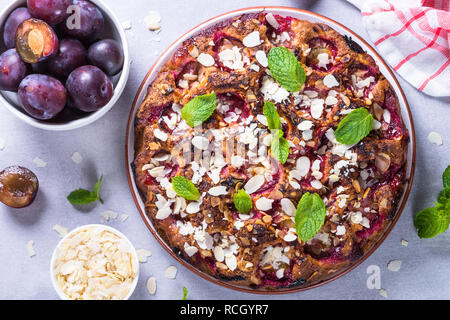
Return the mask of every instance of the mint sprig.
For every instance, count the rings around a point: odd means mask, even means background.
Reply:
[[[180,300],[187,300],[188,293],[188,289],[184,286],[183,287],[183,298]]]
[[[244,214],[248,214],[252,208],[253,207],[253,203],[251,198],[249,194],[248,194],[242,189],[241,188],[238,192],[234,193],[233,198],[233,202],[238,212]]]
[[[313,238],[317,233],[323,225],[325,221],[326,211],[325,205],[321,197],[316,193],[313,194],[309,193],[305,193],[300,200],[298,204],[295,216],[295,225],[297,234],[301,240],[305,242]]]
[[[271,153],[273,157],[283,164],[286,163],[290,153],[290,148],[289,143],[283,136],[283,131],[279,130],[274,130],[273,139],[271,145]]]
[[[449,228],[450,220],[450,166],[448,166],[442,175],[444,188],[438,195],[438,202],[436,202],[434,207],[427,208],[419,212],[414,219],[414,226],[416,227],[419,238],[431,238],[436,236],[441,233],[445,232]]]
[[[85,189],[78,189],[70,193],[67,197],[67,199],[71,204],[76,205],[82,205],[92,203],[98,200],[99,202],[103,204],[103,200],[100,198],[99,194],[103,178],[103,175],[95,184],[93,192],[90,191]]]
[[[200,196],[200,192],[198,190],[192,182],[186,178],[182,176],[176,176],[172,178],[172,185],[174,190],[177,194],[178,196],[182,197],[187,200],[195,201],[199,200]]]
[[[343,144],[350,145],[355,144],[359,142],[367,136],[373,128],[373,123],[374,119],[372,115],[365,108],[361,107],[352,111],[345,117],[341,120],[335,133],[336,140]]]
[[[306,75],[304,70],[302,66],[295,55],[288,49],[284,47],[274,47],[269,51],[268,56],[268,63],[269,69],[272,75],[275,79],[282,87],[291,92],[295,92],[299,91],[306,80]]]
[[[217,98],[215,93],[198,96],[189,101],[183,108],[181,111],[181,116],[186,122],[189,126],[193,127],[197,126],[201,124],[205,121],[212,115],[216,108],[217,104]]]
[[[263,113],[267,120],[268,126],[270,130],[279,129],[280,129],[280,117],[277,111],[275,106],[272,102],[268,101],[266,101],[263,107]]]

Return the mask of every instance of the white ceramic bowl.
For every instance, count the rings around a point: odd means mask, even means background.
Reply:
[[[84,229],[91,228],[100,228],[111,232],[115,234],[127,242],[132,250],[133,259],[137,267],[137,273],[132,285],[128,294],[123,300],[128,300],[133,293],[137,285],[139,277],[139,262],[136,250],[130,240],[122,233],[116,229],[109,226],[104,225],[100,224],[90,224],[75,228],[62,238],[58,244],[55,248],[52,255],[50,265],[50,271],[51,281],[53,286],[59,297],[63,300],[70,300],[68,296],[62,291],[57,282],[54,272],[54,265],[57,252],[62,243],[66,241],[70,236]]]
[[[397,221],[406,203],[412,184],[415,166],[415,133],[411,113],[405,96],[395,76],[389,67],[379,55],[365,40],[343,25],[333,20],[315,13],[301,9],[275,6],[256,7],[240,9],[222,14],[206,21],[182,35],[161,55],[149,71],[137,92],[128,120],[125,145],[125,160],[129,186],[137,207],[145,223],[151,232],[164,249],[181,264],[204,279],[228,288],[249,293],[272,294],[290,293],[304,290],[319,286],[338,278],[358,266],[374,252],[390,232]],[[208,275],[193,267],[174,253],[164,240],[160,236],[145,213],[145,206],[136,185],[131,164],[134,158],[134,126],[136,113],[147,93],[147,88],[155,79],[162,66],[169,60],[182,43],[197,34],[219,23],[243,14],[251,14],[261,12],[269,12],[283,16],[290,16],[316,23],[325,23],[341,34],[349,36],[374,58],[382,73],[390,83],[398,97],[403,120],[410,134],[410,141],[408,148],[406,175],[406,186],[398,205],[395,217],[376,243],[358,260],[350,266],[332,274],[329,278],[306,287],[291,288],[269,291],[231,285],[225,281],[219,280]]]
[[[114,94],[110,101],[101,109],[92,113],[82,113],[75,115],[70,113],[66,115],[63,110],[62,116],[58,116],[58,120],[48,121],[44,121],[33,118],[23,109],[16,93],[4,91],[0,91],[0,104],[4,106],[16,117],[33,126],[42,129],[54,131],[63,131],[76,129],[90,124],[100,118],[112,108],[122,94],[129,76],[130,62],[127,39],[124,31],[119,20],[115,15],[102,0],[89,0],[98,7],[103,14],[105,21],[105,28],[103,34],[99,37],[102,39],[115,39],[121,44],[124,56],[124,63],[122,71],[117,75],[112,78],[114,89]],[[12,11],[19,7],[26,7],[26,0],[12,1],[10,5],[2,9],[0,13],[0,54],[6,50],[3,41],[3,27],[6,20]]]

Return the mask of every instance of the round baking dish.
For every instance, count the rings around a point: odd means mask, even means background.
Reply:
[[[335,21],[315,13],[295,8],[272,6],[261,6],[241,9],[225,13],[209,20],[192,29],[183,35],[177,40],[162,54],[151,68],[139,88],[132,106],[127,125],[125,147],[125,160],[129,186],[136,205],[145,223],[153,235],[165,250],[180,263],[194,273],[205,279],[221,286],[243,292],[262,294],[284,294],[302,291],[323,285],[344,275],[359,265],[373,253],[384,240],[390,232],[399,218],[407,200],[412,185],[415,166],[415,132],[410,109],[402,89],[393,73],[384,61],[368,43],[350,29]],[[325,23],[341,34],[349,36],[374,58],[382,73],[391,84],[398,97],[403,120],[410,134],[410,139],[408,150],[405,187],[394,217],[390,224],[380,238],[360,259],[326,279],[308,286],[289,288],[281,288],[276,290],[254,289],[233,285],[201,272],[175,254],[159,235],[146,215],[144,204],[135,183],[131,164],[134,158],[134,121],[136,113],[146,94],[148,86],[152,83],[161,67],[167,62],[183,42],[199,32],[225,20],[244,14],[258,13],[261,12],[269,12],[283,16],[287,16],[310,21],[314,23]]]

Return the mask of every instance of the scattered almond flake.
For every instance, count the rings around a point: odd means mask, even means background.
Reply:
[[[77,163],[75,164],[79,164],[81,163],[83,159],[81,154],[78,152],[74,152],[71,158],[72,158],[73,162]]]
[[[292,233],[288,233],[283,239],[284,241],[289,242],[296,241],[298,237],[297,236],[297,235]]]
[[[338,226],[337,225],[336,231],[336,235],[339,236],[344,235],[346,233],[346,229],[345,226],[340,226],[342,225]]]
[[[202,150],[207,150],[209,145],[209,140],[206,138],[202,136],[194,136],[191,142],[197,149]]]
[[[65,235],[69,234],[68,233],[68,229],[60,225],[57,224],[53,226],[53,230],[55,230],[62,239]]]
[[[325,104],[329,106],[330,106],[334,105],[338,103],[338,99],[336,97],[329,95],[325,100]]]
[[[175,279],[176,277],[177,272],[177,268],[174,266],[170,266],[166,269],[165,273],[165,277],[169,279]]]
[[[317,55],[318,63],[318,67],[327,69],[327,65],[330,63],[329,56],[327,53],[321,53]]]
[[[144,23],[149,30],[156,31],[160,29],[161,28],[160,24],[161,20],[161,16],[159,12],[155,11],[149,11],[148,15],[144,18]]]
[[[245,160],[245,159],[240,156],[232,156],[231,160],[231,164],[234,168],[238,168],[242,166],[243,164],[244,166]]]
[[[184,250],[189,257],[191,257],[198,252],[198,248],[194,246],[190,246],[188,243],[184,243]]]
[[[203,65],[203,66],[208,67],[209,67],[215,64],[215,60],[214,59],[210,54],[202,53],[197,57],[197,61]]]
[[[208,193],[213,196],[227,195],[228,194],[227,187],[225,186],[216,186],[218,187],[213,187],[209,189]]]
[[[0,151],[3,150],[4,150],[5,146],[5,140],[1,138],[0,139]]]
[[[311,116],[315,119],[319,119],[322,115],[324,108],[324,100],[322,99],[313,99],[311,102],[311,106],[310,108],[311,112]]]
[[[258,46],[262,43],[261,42],[259,31],[258,32],[257,30],[252,32],[245,37],[242,42],[243,42],[244,46],[249,47],[253,47]]]
[[[385,298],[388,298],[387,291],[384,289],[379,289],[379,294]]]
[[[282,279],[284,277],[284,273],[285,269],[284,268],[280,268],[282,269],[277,270],[276,275],[278,279]]]
[[[306,120],[302,121],[302,122],[298,124],[297,128],[302,131],[304,130],[308,130],[312,128],[313,124],[313,122],[309,120]]]
[[[287,215],[291,216],[295,216],[296,211],[296,207],[295,206],[290,199],[286,198],[284,198],[280,201],[282,209]]]
[[[120,219],[122,222],[126,221],[129,217],[130,216],[126,214],[122,214]]]
[[[382,125],[381,122],[377,121],[379,120],[374,119],[373,122],[373,129],[376,130],[380,129]]]
[[[197,58],[199,55],[199,51],[197,47],[195,46],[193,46],[193,47],[189,49],[189,53],[193,58]]]
[[[34,242],[35,241],[32,240],[28,241],[28,242],[26,246],[29,257],[32,257],[36,255],[36,253],[34,249]]]
[[[430,143],[438,145],[442,145],[443,143],[443,142],[442,138],[440,134],[436,132],[430,132],[428,136],[428,140]]]
[[[264,77],[260,90],[266,100],[272,100],[278,103],[281,103],[289,98],[290,93],[287,90],[280,86],[275,82],[273,78],[269,77]]]
[[[312,139],[313,135],[313,131],[311,130],[305,130],[302,132],[302,136],[305,141],[308,141]]]
[[[385,109],[383,113],[383,118],[385,122],[389,124],[391,121],[391,115],[389,110]]]
[[[250,69],[256,72],[259,72],[260,71],[260,67],[258,65],[254,64],[253,63],[250,67]]]
[[[138,261],[142,263],[148,262],[147,261],[149,256],[150,257],[152,254],[152,252],[148,250],[144,249],[137,249],[136,252],[138,257]]]
[[[296,167],[302,177],[306,176],[310,170],[311,164],[311,162],[309,158],[305,156],[301,156],[297,161]]]
[[[251,194],[255,192],[260,189],[263,185],[265,181],[265,179],[264,175],[255,175],[245,184],[244,189],[248,194]]]
[[[127,20],[125,21],[124,21],[121,23],[122,27],[124,30],[128,30],[132,29],[132,24],[131,20]]]
[[[323,80],[324,85],[330,88],[334,87],[339,86],[339,82],[336,79],[332,74],[329,74],[325,76]]]
[[[278,29],[279,28],[279,24],[275,17],[274,17],[272,13],[268,13],[265,18],[266,18],[267,22],[275,29]]]
[[[272,205],[274,200],[266,198],[267,197],[262,197],[258,199],[255,204],[257,209],[263,211],[267,211],[272,209]]]
[[[387,266],[390,271],[396,272],[400,270],[402,261],[400,260],[392,260],[388,262]]]
[[[38,166],[36,167],[43,168],[47,166],[47,162],[46,162],[38,157],[37,157],[32,161]]]
[[[156,279],[155,277],[151,277],[147,280],[146,285],[147,289],[149,293],[149,294],[154,295],[156,292]]]
[[[312,180],[314,181],[310,181],[312,182],[310,183],[313,188],[318,189],[318,190],[322,188],[323,186],[321,182],[317,180]]]
[[[255,53],[255,57],[258,62],[264,67],[268,67],[268,60],[267,56],[265,52],[261,50],[259,50]]]
[[[236,256],[232,255],[231,256],[227,256],[225,259],[225,263],[230,270],[233,271],[236,269],[237,265],[237,261]]]
[[[407,247],[408,245],[408,241],[403,239],[401,241],[401,245]]]
[[[116,219],[118,217],[118,213],[111,210],[107,210],[102,212],[101,213],[102,217],[107,221],[109,221],[112,217],[112,219]]]
[[[168,135],[168,134],[161,130],[157,128],[157,129],[154,130],[154,136],[160,140],[163,141],[167,141]]]

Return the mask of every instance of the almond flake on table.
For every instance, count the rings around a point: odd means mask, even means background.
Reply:
[[[118,217],[118,213],[111,210],[108,210],[101,212],[102,217],[107,221],[109,221],[111,218],[116,219]]]
[[[38,166],[36,167],[43,168],[47,166],[47,162],[46,162],[38,157],[37,157],[35,158],[34,158],[33,162]]]
[[[152,277],[150,277],[147,281],[146,286],[149,293],[149,294],[154,295],[156,291],[156,278]]]
[[[121,220],[122,222],[126,221],[129,217],[130,216],[126,214],[122,214],[121,216]]]
[[[148,250],[144,249],[137,249],[136,251],[138,258],[139,262],[143,263],[147,262],[149,256],[150,257],[152,254],[152,252]]]
[[[0,139],[0,151],[3,150],[4,150],[5,146],[5,140],[1,138]]]
[[[177,268],[174,266],[170,266],[166,269],[165,273],[165,277],[169,279],[175,279],[176,277],[177,272]]]
[[[401,240],[401,245],[407,247],[408,245],[408,241],[404,239]]]
[[[428,136],[428,141],[433,144],[440,145],[444,144],[442,138],[440,134],[436,132],[430,132],[430,134]]]
[[[400,260],[392,260],[388,262],[387,266],[390,271],[396,272],[400,270],[402,261]]]
[[[122,27],[124,30],[128,30],[132,29],[132,24],[131,20],[127,20],[125,21],[124,21],[121,23]]]
[[[379,289],[379,294],[385,298],[388,298],[387,291],[384,289]]]
[[[32,257],[36,255],[36,253],[34,249],[34,242],[35,241],[31,240],[26,244],[26,246],[28,253],[29,257]]]
[[[60,225],[57,224],[53,226],[53,230],[55,230],[62,239],[65,235],[69,234],[68,233],[68,229]]]
[[[152,31],[156,31],[160,29],[161,28],[160,24],[161,18],[160,13],[156,11],[149,11],[148,15],[144,18],[144,23],[148,29]]]
[[[82,155],[78,152],[74,152],[71,158],[72,158],[73,162],[77,163],[75,164],[79,164],[81,163],[83,159]]]

